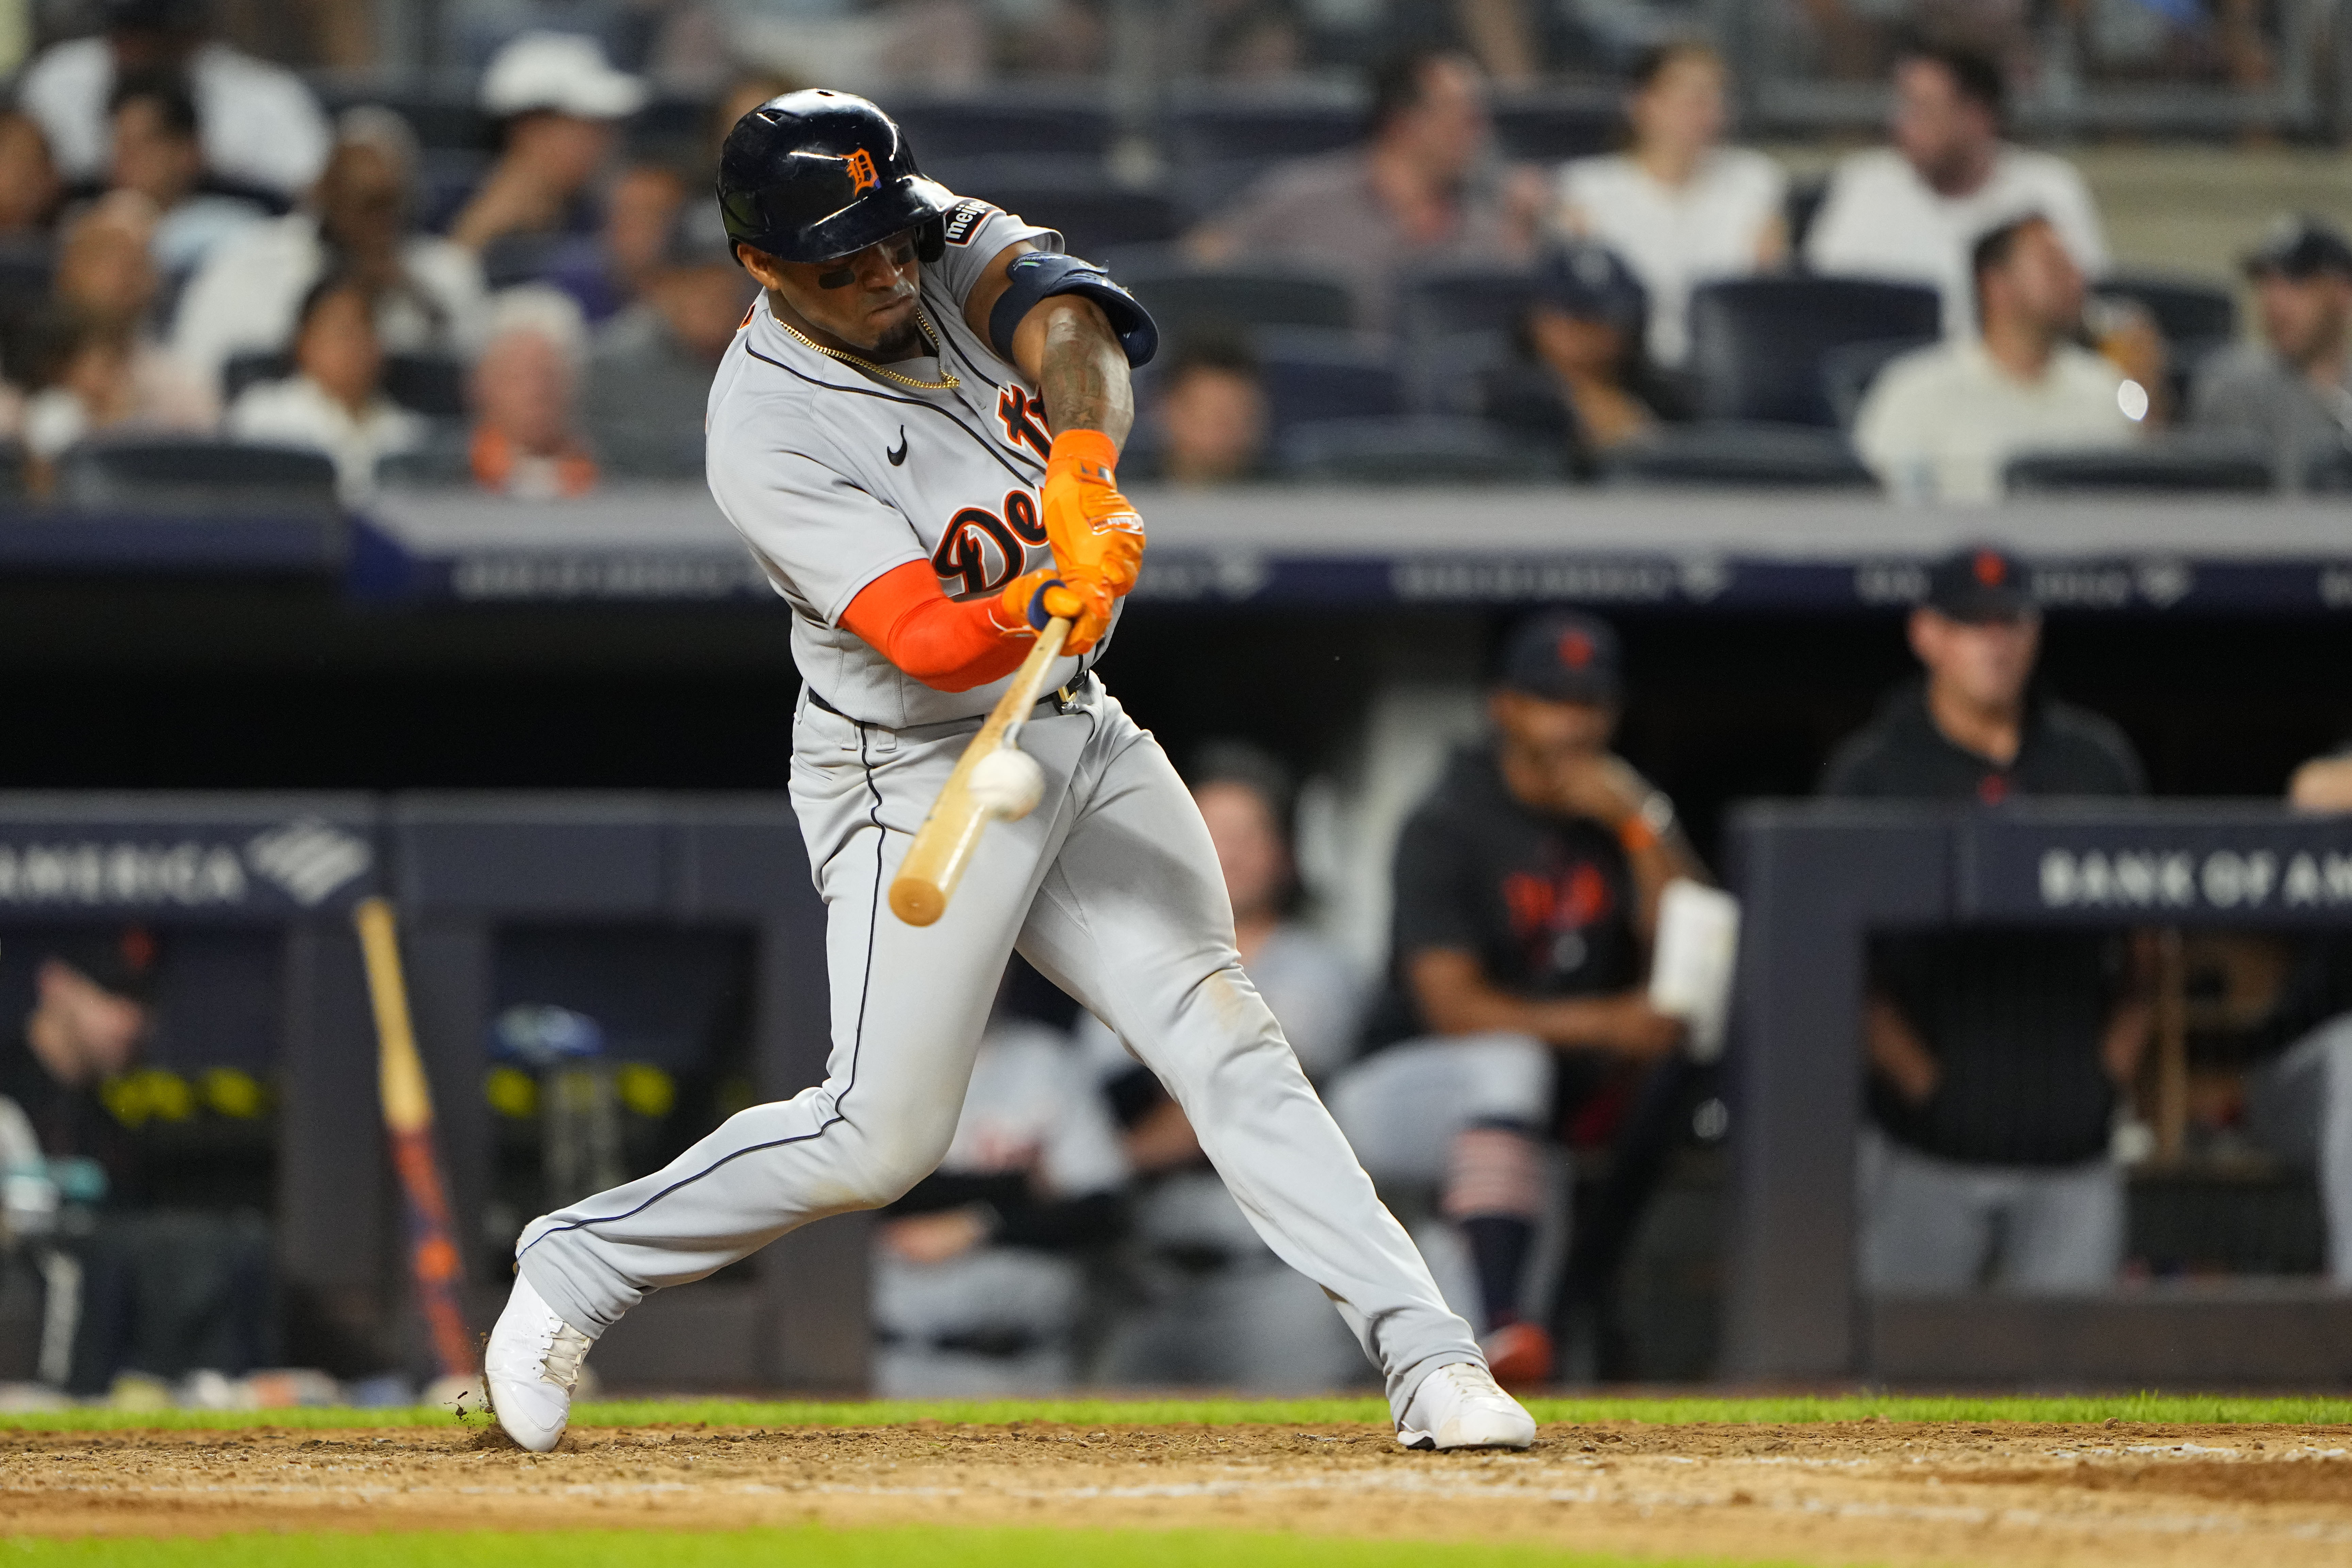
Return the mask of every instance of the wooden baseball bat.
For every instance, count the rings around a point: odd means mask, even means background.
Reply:
[[[354,910],[378,1035],[380,1100],[407,1216],[409,1267],[442,1374],[468,1379],[478,1371],[476,1353],[458,1300],[463,1258],[454,1240],[445,1185],[433,1139],[433,1116],[429,1089],[416,1047],[392,906],[379,896],[362,900]]]
[[[974,735],[918,831],[888,892],[890,910],[905,923],[925,927],[940,918],[970,859],[991,813],[970,794],[969,777],[979,762],[1013,739],[1039,697],[1049,668],[1059,657],[1072,626],[1070,619],[1051,618],[979,731]]]

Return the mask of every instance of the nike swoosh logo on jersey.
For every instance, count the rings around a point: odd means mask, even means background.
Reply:
[[[893,467],[903,466],[908,455],[908,443],[903,424],[900,429],[900,442],[895,448],[886,449],[886,456]]]

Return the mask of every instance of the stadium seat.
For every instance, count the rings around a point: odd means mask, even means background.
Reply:
[[[1624,118],[1617,89],[1580,92],[1559,90],[1499,99],[1492,108],[1496,140],[1505,157],[1548,164],[1612,151],[1619,142]]]
[[[467,371],[462,362],[437,354],[396,353],[386,356],[383,380],[383,394],[394,403],[429,418],[446,420],[463,419],[467,413],[466,396]]]
[[[1407,337],[1424,343],[1467,332],[1507,334],[1516,330],[1534,296],[1533,279],[1525,272],[1495,268],[1431,270],[1406,280],[1402,291],[1401,325]]]
[[[48,296],[55,258],[52,246],[45,239],[16,239],[0,242],[0,314],[17,315]]]
[[[1170,114],[1167,143],[1173,166],[1175,189],[1195,216],[1203,216],[1231,203],[1268,170],[1278,163],[1337,151],[1360,142],[1364,135],[1366,105],[1360,95],[1350,90],[1328,90],[1307,96],[1207,89],[1180,99]]]
[[[58,494],[67,503],[84,509],[173,513],[218,511],[319,512],[337,510],[336,468],[324,454],[293,447],[208,440],[134,437],[94,439],[69,449],[60,460]]]
[[[1345,329],[1352,325],[1352,308],[1347,289],[1339,282],[1272,268],[1261,271],[1243,268],[1157,272],[1122,268],[1117,274],[1155,316],[1165,342],[1176,342],[1187,333],[1210,325]]]
[[[1453,486],[1481,483],[1538,483],[1560,478],[1559,454],[1500,433],[1482,419],[1405,416],[1318,421],[1296,426],[1276,441],[1276,468],[1286,477],[1319,481],[1365,484]]]
[[[1931,346],[1940,339],[1906,337],[1873,340],[1839,345],[1825,352],[1821,358],[1823,393],[1839,428],[1850,430],[1874,379],[1895,360],[1917,349]]]
[[[1878,280],[1778,276],[1706,284],[1694,292],[1690,307],[1691,354],[1688,367],[1703,418],[1831,426],[1838,422],[1824,384],[1824,355],[1847,344],[1898,339],[1929,340],[1940,334],[1941,302],[1937,290],[1924,286]]]
[[[1611,482],[1624,485],[1818,488],[1868,488],[1875,484],[1843,433],[1811,426],[1727,421],[1705,421],[1693,425],[1659,426],[1653,434],[1603,457],[1603,477]]]
[[[22,498],[25,492],[26,456],[21,444],[14,440],[0,441],[0,501],[12,501]]]
[[[2011,494],[2158,491],[2222,493],[2259,493],[2274,488],[2273,455],[2247,443],[2193,437],[2175,437],[2143,446],[2119,448],[2027,454],[2011,460],[2005,468],[2005,488]]]
[[[1260,331],[1255,338],[1271,421],[1277,434],[1298,425],[1314,422],[1395,416],[1407,412],[1403,388],[1386,343],[1356,333],[1307,328],[1273,328]]]
[[[980,180],[952,186],[961,193],[983,198],[1037,225],[1053,227],[1063,234],[1066,248],[1070,254],[1097,260],[1114,247],[1162,243],[1175,238],[1184,226],[1175,201],[1158,191],[1120,188],[1097,176],[1091,182],[1077,177],[1046,181]]]
[[[1098,163],[1107,156],[1116,133],[1116,121],[1107,104],[1097,99],[1056,99],[1045,93],[926,97],[892,95],[887,107],[906,132],[908,143],[928,172],[932,163],[989,156],[1045,155]]]
[[[236,354],[226,359],[221,372],[221,395],[223,407],[233,404],[242,393],[254,384],[288,378],[294,374],[291,355],[279,351]]]

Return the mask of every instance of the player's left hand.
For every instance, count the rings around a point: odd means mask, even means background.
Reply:
[[[1101,583],[1115,597],[1128,594],[1137,580],[1147,537],[1139,515],[1116,487],[1114,469],[1118,450],[1108,437],[1097,430],[1066,431],[1054,439],[1041,496],[1043,522],[1056,562],[1066,576],[1086,576]]]
[[[1048,618],[1064,618],[1074,623],[1063,647],[1066,654],[1076,656],[1090,651],[1108,629],[1116,598],[1103,584],[1087,577],[1043,568],[1018,578],[1003,591],[994,617],[1008,633],[1025,624],[1032,633],[1042,631]]]

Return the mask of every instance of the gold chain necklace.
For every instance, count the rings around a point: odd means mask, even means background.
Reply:
[[[942,361],[942,377],[937,382],[925,382],[896,372],[855,354],[824,346],[771,312],[777,324],[802,344],[824,356],[868,372],[914,390],[924,391],[955,390],[961,386],[961,379],[945,369],[939,338],[919,302],[915,311],[916,323],[931,348],[933,356]]]

